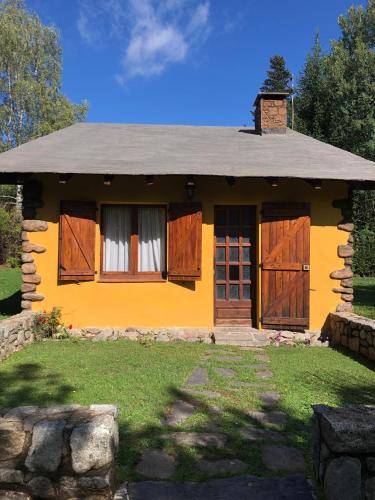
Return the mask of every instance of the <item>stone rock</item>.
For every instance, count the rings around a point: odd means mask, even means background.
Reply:
[[[299,472],[303,472],[305,469],[305,462],[302,453],[298,449],[284,445],[263,445],[261,451],[262,461],[269,470],[276,471]]]
[[[350,222],[345,222],[338,224],[338,226],[337,226],[339,230],[345,231],[350,233],[353,232],[354,228],[354,224]]]
[[[277,392],[273,391],[269,391],[267,392],[259,393],[258,395],[262,401],[264,405],[273,405],[279,402],[280,400],[280,394]]]
[[[113,416],[109,415],[100,415],[91,420],[90,422],[82,424],[74,428],[71,435],[70,442],[72,457],[72,467],[75,473],[79,474],[83,474],[92,469],[98,469],[110,465],[114,459],[118,445],[118,432],[117,425]]]
[[[340,457],[332,460],[327,467],[324,479],[324,493],[327,500],[361,500],[361,463],[359,459],[348,457]]]
[[[283,426],[287,423],[287,418],[285,413],[280,411],[266,412],[258,411],[254,410],[250,410],[245,413],[252,419],[263,425],[268,425]]]
[[[78,481],[78,486],[83,489],[85,490],[89,489],[94,490],[102,490],[107,488],[110,486],[109,481],[107,477],[95,476],[92,476],[88,477],[81,477]]]
[[[41,283],[41,278],[39,275],[35,274],[23,274],[22,277],[23,283],[28,283],[35,284],[37,285]]]
[[[241,429],[241,435],[246,439],[251,441],[264,440],[278,441],[281,442],[287,439],[279,432],[267,429],[263,429],[251,427],[246,427]]]
[[[22,228],[24,231],[31,232],[42,232],[47,231],[48,227],[48,223],[46,221],[38,220],[23,220],[22,223]]]
[[[261,379],[268,379],[273,377],[273,373],[271,371],[267,370],[265,371],[261,371],[255,372],[255,374],[256,378]]]
[[[344,303],[340,303],[336,308],[336,311],[339,312],[349,312],[349,313],[353,312],[353,307],[352,303],[348,302]]]
[[[22,471],[20,470],[11,469],[5,468],[0,468],[0,483],[6,483],[21,484],[23,483],[24,475]]]
[[[375,457],[368,457],[366,460],[366,464],[369,471],[373,473],[375,473]]]
[[[24,241],[29,241],[28,233],[26,231],[22,231],[21,234],[21,240]]]
[[[28,241],[24,241],[26,242],[22,242],[22,251],[26,253],[32,253],[30,252],[39,253],[44,253],[46,250],[46,248],[40,245],[38,245]]]
[[[108,404],[91,404],[89,407],[90,411],[92,411],[98,414],[104,414],[102,413],[110,414],[117,418],[118,414],[118,408],[116,405]],[[78,410],[81,406],[77,405],[76,405]]]
[[[23,274],[35,274],[36,270],[36,267],[34,263],[25,263],[21,265],[21,270]]]
[[[187,385],[204,385],[208,384],[209,381],[208,376],[208,372],[206,368],[197,367],[199,368],[195,368],[193,372],[190,376],[186,382]]]
[[[326,442],[332,452],[336,453],[355,454],[366,454],[375,453],[375,406],[348,406],[343,408],[329,408],[320,415],[320,426],[324,441]]]
[[[354,298],[354,295],[350,294],[346,295],[348,294],[342,294],[341,297],[342,300],[346,302],[353,302]]]
[[[136,467],[136,471],[140,474],[145,477],[157,479],[163,479],[168,478],[174,473],[176,465],[174,457],[168,455],[162,451],[158,450],[147,450],[143,452],[141,461]]]
[[[220,375],[227,378],[230,378],[235,376],[235,371],[231,369],[222,368],[218,367],[220,368],[214,368],[215,371]]]
[[[34,260],[33,256],[29,253],[22,253],[21,258],[21,262],[24,263],[29,263],[34,262]]]
[[[15,458],[19,456],[22,452],[25,444],[26,435],[21,426],[16,422],[0,422],[0,459],[3,461]]]
[[[31,497],[27,494],[22,492],[16,491],[1,491],[0,498],[0,500],[31,500]]]
[[[220,459],[222,460],[213,461],[201,460],[197,465],[199,470],[209,475],[224,474],[238,474],[242,472],[248,468],[247,464],[238,459]]]
[[[61,420],[44,420],[37,422],[34,426],[31,446],[25,463],[28,469],[34,472],[40,471],[47,472],[52,472],[56,471],[60,464],[62,456],[63,432],[65,425],[65,420],[59,419]]]
[[[190,446],[209,447],[224,448],[227,441],[226,436],[222,434],[218,433],[209,433],[187,432],[177,432],[162,436],[165,439],[170,439],[176,442],[176,444]]]
[[[346,268],[338,270],[332,272],[330,275],[331,279],[337,279],[341,280],[343,279],[352,278],[353,277],[353,273],[350,269]]]
[[[347,294],[351,294],[352,295],[354,291],[353,288],[348,288],[350,287],[344,288],[346,287],[337,287],[332,289],[335,293]]]
[[[33,497],[42,498],[56,498],[56,494],[52,482],[48,478],[41,476],[35,477],[28,483],[28,487],[33,495]]]
[[[341,281],[341,286],[344,287],[353,288],[353,279],[351,278],[346,278]]]
[[[26,310],[30,310],[32,306],[32,305],[31,301],[22,300],[21,303],[21,309]]]
[[[182,400],[178,400],[174,402],[171,415],[168,416],[165,421],[166,425],[173,426],[182,422],[191,416],[196,412],[196,408],[191,404]]]
[[[36,290],[36,286],[35,284],[27,283],[23,283],[22,287],[21,288],[21,292],[23,293],[34,292]]]
[[[352,257],[354,254],[354,250],[352,245],[347,244],[345,245],[339,245],[338,248],[338,256],[341,258]]]
[[[35,293],[27,292],[29,293],[23,293],[22,296],[23,300],[27,300],[33,302],[42,301],[45,299],[44,295]]]

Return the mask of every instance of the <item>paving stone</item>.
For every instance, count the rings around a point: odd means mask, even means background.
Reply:
[[[196,396],[200,396],[210,398],[217,398],[221,397],[221,394],[217,392],[208,390],[194,390],[186,389],[185,391],[188,397],[189,395]]]
[[[241,356],[219,356],[217,359],[220,361],[240,361],[244,358]]]
[[[271,371],[267,370],[263,371],[255,372],[255,376],[259,379],[268,379],[273,377],[273,373]]]
[[[219,433],[209,433],[187,432],[175,432],[167,435],[162,435],[163,439],[170,439],[174,441],[179,445],[196,446],[206,447],[210,446],[218,448],[224,448],[228,438],[224,435]]]
[[[197,367],[199,368],[195,368],[193,372],[188,379],[186,383],[188,385],[205,385],[209,383],[208,374],[208,372],[206,368],[205,368]]]
[[[119,497],[128,500],[236,500],[240,499],[253,500],[313,500],[316,498],[313,492],[311,482],[301,475],[294,476],[277,478],[271,477],[264,478],[253,476],[246,476],[212,480],[206,482],[196,483],[177,483],[166,481],[146,481],[135,483],[130,483],[128,490],[129,497]]]
[[[246,412],[249,417],[261,424],[268,425],[268,424],[282,426],[286,424],[287,420],[286,414],[280,411],[266,412],[258,411],[254,410],[250,410]]]
[[[258,354],[259,355],[255,355],[254,358],[259,361],[264,362],[270,362],[271,358],[268,355]]]
[[[178,400],[173,403],[172,409],[172,413],[165,419],[165,424],[168,425],[173,426],[177,424],[182,422],[191,416],[196,412],[196,408],[192,404],[182,400]]]
[[[269,470],[275,471],[302,472],[305,470],[305,464],[303,456],[300,450],[289,446],[281,445],[263,445],[261,451],[262,461]]]
[[[231,382],[232,385],[239,387],[246,387],[258,389],[265,389],[263,390],[270,389],[268,390],[276,389],[276,385],[274,384],[263,383],[259,382],[257,383],[252,382],[236,381],[236,380]]]
[[[245,427],[240,430],[243,437],[248,440],[252,441],[263,440],[268,440],[281,442],[286,440],[285,436],[284,436],[279,432],[267,429],[262,429],[251,427]]]
[[[215,371],[220,375],[227,378],[230,378],[236,375],[235,371],[231,369],[221,368],[214,368]]]
[[[278,392],[274,391],[270,391],[266,392],[260,393],[258,395],[259,397],[262,401],[264,405],[273,405],[279,402],[281,398],[280,394]]]
[[[223,474],[235,474],[240,473],[247,469],[247,464],[238,459],[224,459],[220,460],[214,461],[209,461],[203,460],[198,463],[198,469],[203,472],[210,475]]]
[[[168,455],[160,450],[147,450],[143,452],[141,461],[139,463],[136,467],[136,471],[140,474],[145,477],[159,479],[163,479],[168,478],[174,473],[176,465],[175,460],[172,456]]]

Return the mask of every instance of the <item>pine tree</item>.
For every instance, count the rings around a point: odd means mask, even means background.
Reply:
[[[261,92],[285,92],[292,93],[291,85],[292,75],[290,71],[286,67],[286,63],[284,57],[279,55],[275,55],[270,58],[270,68],[267,72],[268,77],[265,80],[261,88]]]

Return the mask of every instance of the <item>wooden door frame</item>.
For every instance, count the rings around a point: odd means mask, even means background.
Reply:
[[[215,231],[216,227],[215,220],[216,208],[241,208],[245,207],[253,209],[253,215],[254,227],[251,235],[252,241],[251,250],[252,248],[251,269],[251,289],[250,287],[251,312],[252,328],[258,328],[259,322],[260,290],[259,292],[260,272],[258,258],[258,246],[260,239],[260,229],[259,208],[257,204],[251,204],[241,203],[237,204],[229,203],[225,203],[221,204],[214,204],[213,211],[213,227],[214,231],[213,246],[213,312],[214,326],[217,326],[216,309],[216,236]]]

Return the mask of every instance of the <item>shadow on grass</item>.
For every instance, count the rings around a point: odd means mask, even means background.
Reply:
[[[2,370],[0,366],[0,407],[7,407],[7,408],[26,405],[45,406],[53,404],[62,404],[66,403],[73,389],[71,386],[63,383],[60,375],[55,373],[50,373],[46,374],[41,365],[36,363],[23,363],[15,366],[10,370]],[[45,382],[41,388],[37,383],[41,381]]]
[[[375,307],[375,279],[367,284],[355,284],[354,303],[355,306],[368,307]]]
[[[11,316],[17,314],[21,312],[21,291],[17,291],[12,295],[0,300],[0,315]]]

